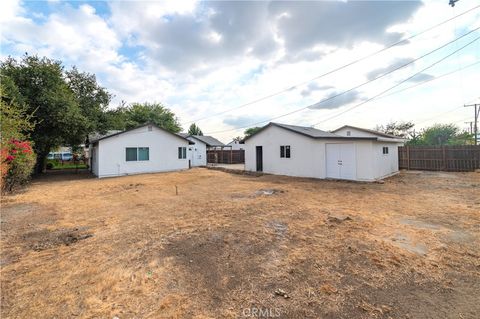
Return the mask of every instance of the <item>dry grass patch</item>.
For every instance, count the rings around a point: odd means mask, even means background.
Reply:
[[[194,169],[182,172],[143,175],[106,179],[43,178],[22,193],[2,199],[1,310],[2,317],[69,318],[226,318],[251,317],[255,308],[285,318],[402,318],[406,317],[459,318],[474,318],[480,310],[477,297],[480,292],[480,196],[480,173],[403,173],[380,184],[325,181],[272,176],[244,176],[203,169]]]

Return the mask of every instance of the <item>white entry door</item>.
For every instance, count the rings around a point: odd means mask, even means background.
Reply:
[[[344,179],[348,179],[352,180],[356,179],[356,168],[355,149],[354,144],[337,143],[339,144],[326,144],[326,174],[327,178]]]

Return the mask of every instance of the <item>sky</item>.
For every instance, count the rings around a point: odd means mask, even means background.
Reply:
[[[246,127],[266,125],[269,121],[332,130],[345,124],[368,128],[394,121],[414,121],[417,130],[436,123],[453,123],[462,128],[470,127],[464,122],[473,121],[473,108],[462,105],[480,102],[480,31],[469,32],[480,27],[480,7],[437,27],[431,27],[480,5],[477,0],[459,0],[454,7],[448,6],[448,0],[412,1],[194,1],[36,1],[2,0],[0,4],[0,60],[10,56],[17,58],[27,53],[61,60],[67,69],[76,65],[80,70],[95,74],[99,83],[114,95],[109,108],[115,108],[122,102],[160,102],[176,114],[185,131],[193,121],[208,135],[212,135],[225,142],[242,135]],[[361,60],[335,72],[341,67],[359,59]],[[403,40],[398,46],[388,47]]]

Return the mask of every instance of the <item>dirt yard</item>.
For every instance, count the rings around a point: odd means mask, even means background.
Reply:
[[[434,173],[406,172],[378,184],[312,180],[273,176],[245,176],[204,169],[194,169],[183,172],[143,175],[106,179],[54,177],[37,180],[24,192],[2,198],[1,217],[1,318],[350,318],[478,318],[480,305],[480,173]]]

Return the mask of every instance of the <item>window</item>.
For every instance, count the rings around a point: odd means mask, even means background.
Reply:
[[[137,161],[137,148],[126,148],[126,161]]]
[[[284,145],[286,146],[280,146],[280,157],[283,158],[290,158],[290,146],[288,145]]]
[[[137,147],[139,148],[133,147],[135,148],[126,148],[126,161],[148,161],[149,159],[149,148],[147,147]]]
[[[346,136],[351,136],[351,131],[347,131],[346,134]]]
[[[149,148],[147,147],[142,147],[138,148],[138,160],[141,161],[148,161],[149,159]]]
[[[186,159],[186,147],[178,147],[178,158],[181,159]]]
[[[387,147],[383,147],[383,154],[385,155],[389,154],[389,148]]]

